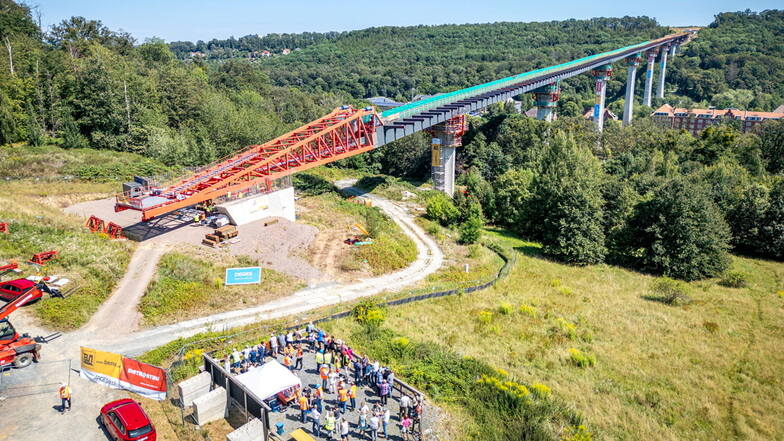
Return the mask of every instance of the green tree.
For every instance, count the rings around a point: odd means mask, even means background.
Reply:
[[[599,163],[587,147],[579,146],[572,137],[557,131],[546,149],[539,167],[539,174],[534,178],[532,196],[529,203],[529,223],[542,226],[539,233],[545,254],[568,263],[584,265],[602,262],[606,254],[605,239],[603,228],[603,203],[600,185],[603,174]]]
[[[87,139],[81,134],[74,120],[67,113],[63,120],[62,129],[60,135],[63,141],[63,147],[68,148],[86,148],[88,145]]]
[[[675,178],[655,190],[650,199],[637,205],[634,214],[628,223],[626,250],[632,260],[644,269],[671,277],[687,280],[695,280],[718,275],[728,268],[730,261],[727,251],[729,247],[730,233],[729,228],[704,185],[691,183],[685,178]]]
[[[747,254],[762,254],[764,247],[762,240],[762,230],[769,207],[769,189],[761,184],[752,184],[746,188],[736,205],[728,213],[726,217],[732,233],[732,243],[737,251]]]
[[[44,134],[40,124],[31,105],[28,113],[27,136],[27,141],[29,145],[35,146],[39,146],[44,144]]]
[[[531,170],[523,169],[512,169],[501,175],[494,184],[495,196],[495,205],[496,209],[494,221],[500,224],[508,227],[524,235],[528,235],[531,233],[523,227],[528,225],[524,220],[526,210],[529,205],[529,200],[531,196],[531,188],[534,174]]]
[[[766,211],[761,227],[761,250],[765,255],[779,259],[784,258],[784,180],[779,179],[770,192],[769,205]]]
[[[481,231],[484,224],[481,205],[471,197],[471,201],[468,203],[466,211],[462,216],[464,220],[459,227],[459,242],[463,244],[472,244],[478,241],[481,235]]]
[[[443,193],[439,192],[436,192],[428,198],[426,205],[426,217],[431,220],[438,222],[445,226],[449,226],[456,222],[460,215],[459,211],[450,198]]]
[[[771,173],[780,173],[784,172],[784,120],[768,121],[763,124],[759,137],[759,147],[763,158],[766,162],[766,168]]]

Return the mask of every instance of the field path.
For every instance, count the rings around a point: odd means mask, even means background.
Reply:
[[[93,332],[111,329],[110,333],[101,333],[111,338],[121,338],[138,329],[142,317],[138,309],[138,304],[155,274],[158,263],[168,248],[167,244],[156,241],[145,241],[138,246],[132,257],[125,274],[108,300],[104,302],[88,323],[77,332],[88,334]]]

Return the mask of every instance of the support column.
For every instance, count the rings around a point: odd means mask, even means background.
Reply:
[[[623,124],[624,127],[628,126],[631,122],[632,118],[634,103],[634,93],[636,77],[636,72],[642,58],[642,53],[638,53],[627,58],[628,68],[626,87],[625,101],[624,105]]]
[[[537,109],[537,119],[549,122],[553,121],[555,109],[560,93],[559,81],[552,83],[541,87],[533,91],[533,95]]]
[[[643,104],[645,106],[651,107],[652,103],[652,91],[654,70],[655,64],[655,60],[658,53],[658,48],[654,48],[646,52],[647,56],[647,65]]]
[[[445,193],[451,197],[454,195],[455,162],[456,152],[456,148],[462,146],[462,136],[466,130],[466,120],[465,115],[460,115],[449,120],[431,127],[426,131],[432,135],[431,174],[434,188]]]
[[[660,98],[664,98],[664,90],[665,86],[666,72],[668,52],[669,48],[663,47],[660,53],[660,74],[657,95]]]
[[[591,71],[593,76],[596,81],[595,88],[596,102],[594,106],[593,119],[597,129],[599,132],[603,132],[603,127],[605,108],[606,87],[606,83],[612,75],[612,65],[609,64],[603,65]]]

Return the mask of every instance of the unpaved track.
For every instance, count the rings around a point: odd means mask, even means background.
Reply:
[[[165,252],[170,247],[166,244],[155,241],[147,241],[139,245],[134,253],[128,266],[128,270],[117,286],[113,294],[99,309],[91,319],[80,331],[88,334],[99,332],[111,338],[121,338],[138,329],[142,317],[138,309],[138,304],[155,274],[158,263]],[[106,330],[112,330],[112,333],[101,332]]]

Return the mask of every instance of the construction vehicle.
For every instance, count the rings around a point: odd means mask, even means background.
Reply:
[[[61,287],[48,284],[51,280],[48,276],[37,281],[21,278],[0,283],[0,300],[10,302],[23,295],[31,294],[32,298],[27,303],[35,302],[41,299],[45,293],[54,298],[64,298],[75,292],[79,288],[72,286],[66,290],[61,290]],[[59,279],[66,281],[68,279]]]
[[[59,337],[59,334],[53,334],[45,338],[33,338],[26,334],[19,335],[8,320],[7,317],[17,309],[31,301],[34,297],[34,293],[27,293],[17,298],[4,306],[0,310],[0,369],[10,365],[17,368],[23,368],[29,366],[33,361],[37,362],[40,358],[40,354],[41,342],[47,342],[55,338]]]

